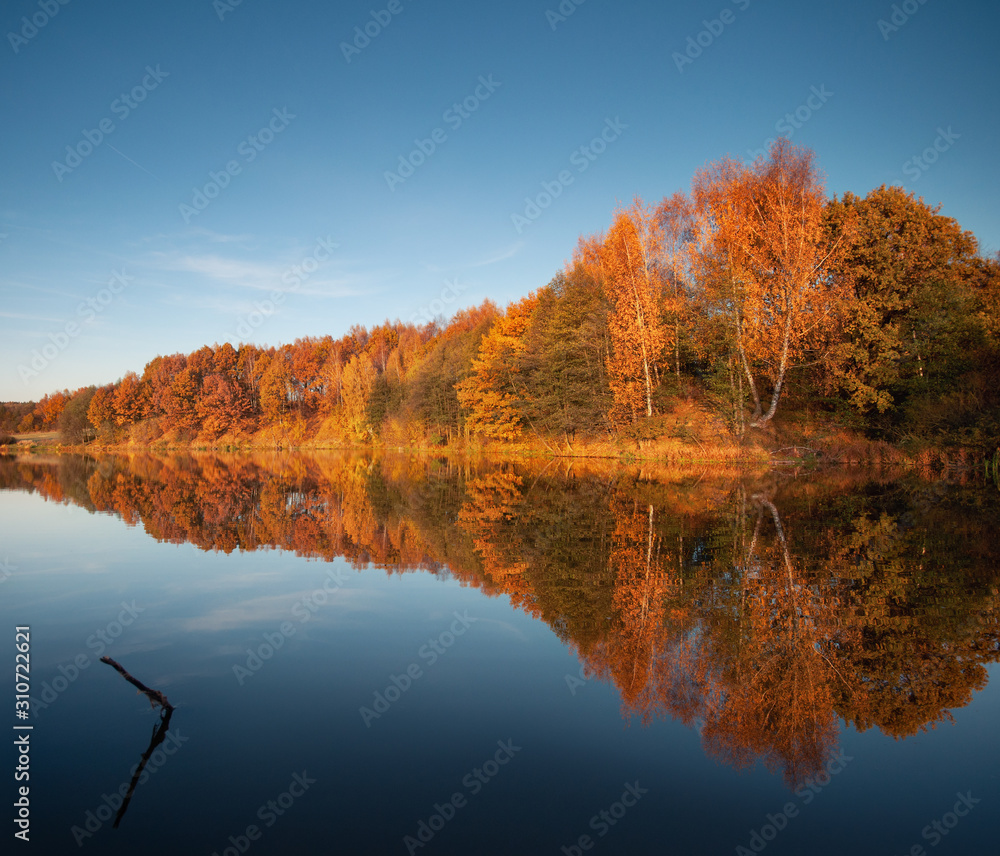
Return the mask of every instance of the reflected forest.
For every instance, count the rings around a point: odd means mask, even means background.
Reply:
[[[758,481],[674,472],[661,467],[615,468],[577,462],[497,463],[343,454],[206,455],[0,458],[0,488],[36,492],[46,499],[116,516],[158,540],[224,552],[278,549],[328,561],[341,556],[359,572],[372,566],[393,574],[423,570],[510,600],[515,607],[543,621],[580,658],[580,675],[566,675],[569,690],[590,678],[615,685],[625,720],[646,725],[665,717],[699,730],[705,753],[739,769],[761,760],[793,789],[821,771],[846,724],[904,739],[945,721],[987,683],[985,664],[998,660],[999,544],[996,523],[1000,494],[961,486],[842,471],[807,481],[773,475]]]

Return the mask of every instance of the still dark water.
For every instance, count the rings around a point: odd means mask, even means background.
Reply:
[[[1000,495],[993,487],[843,474],[749,481],[718,475],[541,463],[518,465],[330,455],[204,456],[0,459],[0,607],[8,654],[4,661],[8,729],[15,724],[15,626],[31,626],[30,843],[13,842],[28,853],[265,854],[848,854],[993,856],[1000,827],[1000,635]],[[177,707],[164,733],[161,714],[100,657],[109,656]],[[113,816],[143,756],[148,759],[117,829]],[[12,804],[17,753],[8,749],[6,777]]]

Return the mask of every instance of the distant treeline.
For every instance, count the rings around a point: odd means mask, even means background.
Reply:
[[[848,428],[873,438],[993,449],[1000,436],[1000,258],[983,258],[973,235],[902,188],[881,186],[865,196],[826,197],[812,152],[780,140],[752,166],[726,158],[697,172],[689,194],[676,193],[652,207],[637,201],[617,212],[607,232],[581,239],[571,259],[550,283],[503,310],[490,301],[458,312],[450,321],[419,324],[387,321],[371,330],[356,325],[343,337],[304,338],[280,347],[216,345],[187,354],[160,356],[111,385],[53,393],[28,410],[22,405],[0,405],[0,429],[24,431],[58,427],[67,441],[137,442],[316,438],[407,445],[493,442],[570,443],[579,438],[647,441],[677,430],[671,416],[681,404],[707,416],[722,440],[752,435],[782,415],[808,416],[807,424]]]

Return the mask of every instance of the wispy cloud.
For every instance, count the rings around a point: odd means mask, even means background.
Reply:
[[[486,257],[478,260],[454,263],[448,265],[428,264],[423,265],[428,272],[437,275],[454,275],[461,270],[479,268],[490,266],[514,257],[525,245],[523,241],[518,241],[508,247]]]
[[[237,259],[211,255],[197,256],[186,255],[176,259],[174,270],[194,272],[227,284],[262,289],[275,287],[280,281],[282,270],[278,265],[256,263]]]
[[[489,266],[495,264],[513,257],[524,247],[524,241],[518,241],[507,249],[495,255],[491,256],[484,260],[467,265],[474,268]]]
[[[61,323],[66,319],[48,316],[44,316],[0,311],[0,317],[14,319],[36,321],[52,322]]]
[[[292,609],[315,594],[316,589],[303,589],[299,591],[257,597],[212,609],[199,616],[192,616],[182,621],[181,626],[185,632],[206,631],[218,632],[222,630],[236,629],[274,624],[292,617]],[[374,606],[372,594],[364,590],[344,588],[332,593],[322,610],[327,620],[335,620],[346,611],[370,610]]]
[[[288,275],[315,251],[315,245],[280,251],[266,259],[215,250],[204,252],[197,248],[185,250],[158,250],[147,253],[133,264],[157,272],[161,280],[165,274],[189,274],[202,280],[210,289],[218,288],[225,292],[240,290],[255,292],[270,292],[277,289],[305,296],[324,298],[337,298],[361,296],[379,292],[390,277],[386,272],[370,271],[360,274],[343,269],[355,265],[350,260],[338,259],[323,262],[316,273],[293,280]],[[210,234],[201,237],[198,243],[237,244],[246,236],[224,236]],[[255,254],[260,255],[262,250],[256,249]]]
[[[48,288],[20,281],[6,280],[2,280],[0,286],[5,291],[9,291],[14,289],[35,292],[43,294],[51,294],[76,300],[80,299],[80,295],[60,289]]]

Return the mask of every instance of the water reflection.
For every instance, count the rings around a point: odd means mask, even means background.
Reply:
[[[175,708],[160,691],[149,688],[129,674],[123,667],[111,658],[106,656],[101,658],[101,662],[112,666],[129,682],[136,686],[139,691],[147,696],[154,711],[158,704],[160,708],[159,724],[154,726],[148,746],[135,767],[127,789],[122,798],[113,823],[113,828],[117,829],[129,807],[137,785],[140,781],[147,765],[154,752],[166,739]]]
[[[145,454],[125,457],[0,460],[0,488],[35,491],[50,499],[117,515],[157,539],[226,552],[273,548],[400,573],[421,570],[452,576],[545,622],[579,657],[585,674],[616,685],[626,717],[646,723],[669,716],[699,729],[706,752],[728,764],[743,768],[761,759],[792,788],[818,774],[836,749],[843,723],[904,738],[946,719],[987,683],[984,665],[999,658],[997,496],[979,488],[841,475],[819,479],[748,484],[734,477],[692,476],[653,469],[622,470],[575,464],[499,464],[343,455],[184,455],[161,457]]]

